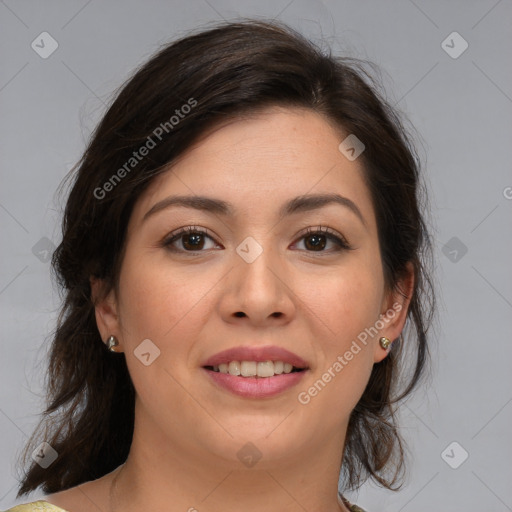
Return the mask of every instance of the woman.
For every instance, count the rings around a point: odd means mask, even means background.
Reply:
[[[47,411],[25,452],[31,454],[30,467],[20,485],[18,497],[42,487],[46,494],[41,500],[9,509],[14,512],[36,510],[84,512],[96,507],[105,512],[152,510],[359,511],[342,494],[371,478],[386,488],[396,488],[404,471],[403,448],[395,420],[396,404],[417,385],[428,357],[426,332],[432,311],[429,277],[424,262],[429,243],[420,208],[419,165],[399,117],[371,85],[358,63],[326,55],[289,28],[272,22],[229,23],[184,38],[163,48],[127,82],[97,128],[76,171],[64,214],[62,242],[54,254],[53,266],[66,295],[50,356]],[[343,488],[338,493],[340,470]]]

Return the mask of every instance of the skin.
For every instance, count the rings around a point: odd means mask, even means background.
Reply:
[[[129,222],[127,241],[118,287],[96,304],[97,325],[104,341],[112,334],[117,336],[137,393],[134,436],[128,460],[115,471],[95,481],[49,496],[47,500],[72,512],[90,511],[91,502],[108,512],[110,485],[117,475],[114,511],[172,510],[215,512],[277,510],[285,511],[346,510],[337,503],[338,477],[349,415],[362,394],[374,365],[388,355],[378,342],[381,335],[395,340],[403,329],[409,300],[385,287],[374,210],[359,158],[350,162],[337,148],[346,135],[317,113],[307,110],[275,107],[248,118],[240,119],[211,130],[165,173],[156,178],[136,203]],[[299,385],[273,398],[249,399],[235,396],[214,386],[201,368],[202,361],[220,351],[240,345],[277,345],[294,352],[307,361],[310,369]],[[402,308],[353,358],[306,406],[298,402],[298,393],[307,390],[349,348],[358,335],[399,302]],[[173,195],[203,195],[231,202],[236,210],[232,217],[181,207],[163,209],[143,220],[144,215],[160,200]],[[335,192],[350,199],[360,209],[363,221],[349,208],[336,204],[278,219],[277,213],[282,204],[298,195]],[[304,236],[306,227],[327,226],[347,239],[353,250],[336,250],[337,244],[325,237],[326,248],[316,251]],[[186,236],[174,242],[175,253],[161,241],[186,225],[208,229],[201,252],[186,252]],[[235,250],[248,235],[254,238],[264,250],[256,260],[247,264]],[[160,356],[145,367],[133,352],[144,339],[149,339],[160,349]],[[247,442],[252,442],[263,456],[252,468],[244,467],[236,454]],[[412,272],[399,284],[407,296],[412,295]],[[100,296],[102,282],[93,281],[93,295]]]

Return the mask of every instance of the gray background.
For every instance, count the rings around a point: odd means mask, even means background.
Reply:
[[[512,5],[510,0],[440,1],[243,0],[131,1],[1,1],[0,6],[0,103],[1,187],[0,192],[1,254],[0,283],[1,323],[0,422],[0,509],[41,496],[41,491],[16,502],[17,475],[13,461],[36,424],[42,405],[44,361],[59,302],[49,274],[48,251],[59,241],[60,204],[55,192],[62,178],[79,158],[87,138],[116,87],[161,44],[184,34],[188,30],[212,21],[252,16],[278,18],[315,40],[323,39],[337,52],[370,59],[382,67],[388,97],[406,114],[421,135],[419,149],[426,166],[426,179],[431,190],[439,303],[433,380],[401,408],[402,430],[409,442],[412,463],[406,487],[398,494],[367,485],[351,497],[370,511],[512,511],[511,463],[512,376],[510,371],[512,312],[512,222],[512,125]],[[30,45],[45,30],[58,42],[58,49],[44,60]],[[456,30],[470,46],[458,58],[452,58],[464,48],[462,39],[444,39]],[[462,464],[464,449],[470,456]],[[454,440],[459,444],[444,451]],[[47,38],[44,52],[51,48]]]

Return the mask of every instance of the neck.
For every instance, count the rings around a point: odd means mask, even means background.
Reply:
[[[345,505],[340,502],[337,493],[337,488],[333,486],[327,491],[324,485],[319,485],[317,481],[311,484],[299,477],[295,482],[276,471],[262,470],[233,471],[215,475],[197,475],[192,484],[181,475],[179,479],[170,480],[141,474],[139,470],[134,474],[134,467],[127,462],[119,470],[112,482],[109,512],[129,512],[146,509],[159,510],[169,509],[170,504],[174,510],[183,510],[189,512],[200,512],[205,509],[211,512],[226,512],[242,510],[252,512],[270,509],[275,509],[285,512],[302,512],[306,510],[321,510],[327,512],[349,512]]]
[[[245,467],[238,462],[191,450],[167,438],[163,439],[140,424],[136,426],[130,452],[126,462],[117,470],[112,482],[110,512],[134,512],[140,510],[167,510],[172,504],[172,509],[193,512],[227,512],[236,511],[253,512],[270,509],[286,512],[295,512],[307,510],[321,510],[325,512],[348,512],[348,508],[339,502],[337,491],[340,466],[340,456],[344,440],[339,438],[329,444],[322,438],[314,451],[299,450],[297,455],[292,459],[265,462],[264,458],[251,467]]]

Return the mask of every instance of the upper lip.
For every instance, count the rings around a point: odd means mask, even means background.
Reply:
[[[254,361],[258,362],[271,361],[280,361],[291,364],[297,368],[308,368],[308,363],[300,357],[292,352],[281,347],[275,346],[262,346],[258,347],[252,346],[239,346],[222,351],[212,356],[205,361],[201,366],[216,366],[223,363],[228,363],[232,361]]]

